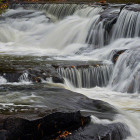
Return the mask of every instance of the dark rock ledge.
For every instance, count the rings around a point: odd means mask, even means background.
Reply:
[[[87,68],[91,66],[96,67],[104,65],[106,65],[99,61],[67,61],[51,60],[47,60],[47,57],[42,57],[24,56],[15,56],[3,55],[5,56],[0,56],[0,76],[4,77],[7,81],[8,82],[18,82],[22,80],[29,81],[36,83],[40,83],[42,80],[46,80],[48,78],[52,78],[53,82],[58,83],[64,83],[64,81],[63,77],[58,74],[57,69],[60,68]]]
[[[9,89],[11,92],[20,91],[21,94],[25,93],[29,94],[31,92],[35,92],[39,96],[43,97],[43,101],[39,102],[45,106],[47,106],[38,110],[37,112],[34,108],[31,112],[31,108],[23,112],[19,110],[17,112],[11,113],[7,112],[3,112],[0,116],[0,140],[65,140],[121,140],[125,138],[130,135],[128,128],[125,124],[117,123],[103,124],[93,123],[90,116],[93,115],[100,119],[104,119],[113,120],[115,115],[119,112],[107,103],[97,100],[90,99],[83,95],[64,89],[51,87],[47,87],[42,85],[30,85],[30,87],[20,86],[15,87],[11,86]],[[6,94],[7,91],[3,90],[2,94]]]

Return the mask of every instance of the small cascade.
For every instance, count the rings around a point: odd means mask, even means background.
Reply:
[[[41,10],[45,10],[46,12],[47,17],[49,15],[51,15],[51,18],[56,17],[54,18],[61,19],[62,19],[67,16],[71,15],[76,11],[81,9],[87,7],[87,5],[79,4],[23,4],[22,6],[26,7],[26,9],[30,9]]]
[[[97,86],[104,87],[107,85],[111,75],[113,67],[112,65],[110,66],[103,65],[99,66],[97,65],[96,67],[92,66],[90,66],[87,68],[82,67],[78,68],[74,67],[60,68],[57,69],[58,73],[63,77],[69,80],[75,87],[82,88],[89,88]]]
[[[73,14],[76,15],[77,15],[81,17],[86,17],[91,18],[96,15],[103,11],[104,11],[102,7],[100,6],[91,7],[89,6],[84,6],[82,9],[78,10]]]
[[[140,36],[140,26],[139,28],[140,22],[140,12],[138,11],[132,11],[125,9],[123,10],[122,10],[117,20],[117,21],[112,30],[112,36],[111,41],[113,41],[119,38],[131,38]]]
[[[86,40],[86,41],[88,44],[92,44],[93,48],[95,49],[101,47],[105,46],[104,45],[104,38],[105,30],[103,26],[104,26],[103,22],[101,21],[100,23],[100,17],[98,14],[91,22],[91,23],[88,34]]]
[[[110,87],[117,91],[123,92],[136,93],[140,93],[140,61],[140,49],[137,49],[133,50],[128,50],[121,55],[120,56],[114,68],[111,80],[110,81]]]
[[[0,85],[3,84],[4,84],[8,81],[2,76],[0,76]]]
[[[29,76],[27,72],[24,73],[20,76],[18,80],[21,82],[29,82],[30,81]]]
[[[101,7],[95,7],[97,8],[92,7],[88,7],[84,9],[82,9],[76,12],[77,13],[80,11],[85,11],[81,14],[79,14],[82,18],[82,14],[83,15],[90,18],[90,21],[88,34],[86,39],[86,43],[91,44],[93,47],[93,49],[104,47],[114,41],[121,38],[130,38],[139,37],[140,35],[140,26],[139,28],[140,22],[140,11],[136,9],[129,10],[128,8],[124,8],[123,10],[120,10],[120,8],[113,8],[107,7],[109,8],[104,9]]]

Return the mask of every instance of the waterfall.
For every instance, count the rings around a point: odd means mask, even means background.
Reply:
[[[6,27],[4,23],[1,24],[0,31],[0,40],[2,44],[7,43],[6,48],[11,48],[6,50],[3,46],[4,51],[10,51],[15,53],[15,46],[17,51],[26,51],[26,53],[31,52],[35,52],[35,54],[41,53],[50,55],[50,56],[55,55],[57,59],[69,59],[69,57],[73,60],[73,56],[81,60],[87,59],[88,60],[111,61],[115,53],[121,50],[125,50],[129,51],[132,49],[138,48],[140,40],[139,38],[140,32],[140,12],[137,7],[129,5],[125,6],[119,5],[116,6],[112,5],[94,5],[90,6],[85,4],[47,4],[22,4],[23,8],[30,9],[26,14],[24,18],[24,15],[22,21],[27,24],[24,28],[21,22],[17,20],[14,21],[14,24],[11,19]],[[139,88],[137,84],[138,79],[133,81],[131,77],[128,81],[126,77],[130,77],[130,72],[125,73],[125,64],[123,60],[120,63],[120,59],[125,53],[120,55],[116,63],[114,68],[108,68],[108,66],[104,66],[85,68],[60,68],[58,71],[62,76],[70,80],[72,84],[76,87],[86,87],[88,88],[98,86],[102,87],[108,85],[108,81],[112,89],[123,92],[139,92]],[[34,10],[40,10],[44,14],[33,14]],[[51,22],[43,15],[45,15],[51,19],[55,17],[55,22]],[[133,88],[129,88],[130,83],[129,81],[133,82]],[[125,77],[121,76],[123,72],[128,76]],[[130,71],[134,71],[136,67],[132,67]],[[22,46],[35,46],[33,47],[26,47],[26,49]],[[121,74],[118,73],[117,68],[118,66],[118,70],[121,71]],[[36,16],[39,19],[31,19]],[[120,80],[125,81],[122,85]],[[109,78],[113,72],[112,79]],[[137,79],[137,76],[132,76],[135,79]],[[22,16],[23,10],[20,11]],[[27,14],[30,10],[31,14]],[[10,18],[10,15],[6,16]],[[41,28],[41,31],[37,30]],[[32,32],[28,32],[29,29]],[[118,78],[116,74],[119,74]],[[15,5],[17,7],[20,5]],[[124,69],[120,69],[124,67]]]
[[[140,12],[138,11],[139,12],[135,11],[130,11],[126,9],[125,9],[123,10],[122,10],[117,20],[117,21],[112,30],[112,39],[110,40],[114,41],[115,39],[122,38],[128,38],[132,37],[131,38],[140,36],[140,26],[139,28],[140,22]]]
[[[140,49],[136,49],[134,50],[129,50],[122,54],[119,58],[116,65],[115,65],[112,76],[110,81],[110,85],[114,90],[122,92],[139,93],[140,91],[140,59]]]
[[[13,4],[13,9],[7,9],[0,18],[0,89],[1,109],[9,115],[8,111],[14,110],[18,114],[17,108],[21,107],[26,110],[26,105],[36,113],[44,108],[48,110],[43,113],[39,113],[39,116],[54,111],[59,111],[59,106],[56,105],[63,102],[62,109],[66,107],[70,108],[66,101],[72,101],[77,103],[69,110],[79,108],[84,116],[86,112],[90,113],[97,114],[97,118],[91,118],[95,125],[95,123],[110,126],[105,131],[109,130],[106,138],[110,135],[110,139],[114,140],[114,138],[119,139],[117,133],[115,133],[111,137],[110,130],[115,132],[114,129],[110,124],[125,124],[126,128],[128,125],[133,140],[140,140],[140,66],[140,5],[100,4],[91,5],[83,4],[58,4],[52,3],[40,4],[23,3],[19,4]],[[114,116],[110,116],[110,112],[115,112],[106,106],[104,102],[106,102],[114,106],[119,110]],[[95,101],[90,100],[88,98],[79,96],[78,92],[90,98],[94,98]],[[81,109],[77,106],[80,102],[85,108]],[[49,109],[48,107],[49,103],[53,106]],[[97,100],[105,101],[100,105],[100,101],[96,101]],[[62,94],[63,98],[59,98],[60,93]],[[100,114],[97,112],[96,107],[99,110]],[[76,93],[71,94],[70,90]],[[88,106],[84,103],[88,101]],[[130,137],[126,140],[132,140]],[[62,88],[65,88],[69,90],[64,90]],[[51,98],[51,102],[47,99]],[[119,128],[120,132],[123,129]],[[96,108],[94,111],[94,104]],[[56,93],[52,96],[53,92]],[[38,110],[35,109],[39,106]]]
[[[60,25],[59,27],[58,25],[56,30],[60,31],[58,32],[60,33],[52,32],[56,35],[61,33],[59,32],[64,32],[64,34],[60,36],[62,38],[60,40],[65,37],[68,32],[67,33],[67,29],[69,32],[68,36],[69,40],[65,40],[65,42],[61,42],[60,46],[66,46],[72,43],[85,43],[91,45],[93,49],[104,47],[105,45],[109,43],[111,28],[112,30],[112,25],[115,23],[119,10],[118,8],[112,9],[107,10],[108,14],[114,16],[113,19],[107,18],[102,15],[104,11],[106,11],[102,6],[98,5],[94,6],[90,6],[82,4],[33,4],[23,4],[21,5],[27,9],[30,9],[41,10],[45,12],[47,17],[53,21],[57,21],[67,17],[67,19],[63,20]],[[60,43],[52,41],[45,41],[50,43],[47,45],[52,45],[53,43],[58,44]],[[68,18],[69,15],[74,15],[72,16]],[[50,33],[50,38],[52,38],[51,34]],[[63,23],[63,29],[61,28]]]
[[[27,72],[26,72],[22,74],[18,79],[20,82],[30,82],[29,76]]]
[[[132,5],[100,4],[91,5],[83,4],[58,4],[52,3],[40,4],[23,3],[19,4],[13,4],[13,9],[8,9],[0,18],[0,86],[1,112],[5,111],[8,116],[9,111],[14,110],[18,115],[18,112],[25,113],[27,117],[26,108],[33,109],[33,112],[39,116],[54,111],[59,111],[59,104],[64,103],[62,106],[62,112],[65,106],[69,108],[68,100],[75,103],[70,109],[65,111],[71,111],[76,109],[81,110],[83,115],[91,115],[88,113],[97,114],[97,118],[92,117],[92,122],[104,126],[108,126],[105,131],[108,130],[105,139],[109,138],[113,140],[119,138],[113,127],[109,124],[125,124],[125,126],[129,128],[130,136],[127,140],[140,140],[140,66],[140,6]],[[109,109],[104,102],[106,102],[116,107],[117,114],[111,117],[110,112],[115,111]],[[77,106],[79,103],[86,108],[81,109]],[[110,134],[110,130],[114,132],[115,136]],[[88,97],[81,97],[81,93]],[[100,100],[104,101],[102,105],[100,101],[95,101]],[[92,98],[96,100],[94,101],[87,98]],[[46,111],[41,112],[44,107]],[[52,104],[50,109],[48,104]],[[75,92],[71,94],[70,90]],[[122,130],[120,127],[118,133]],[[42,125],[38,124],[41,129]],[[72,137],[73,133],[68,136]]]
[[[96,15],[103,11],[104,11],[102,7],[100,6],[91,7],[89,6],[84,6],[84,7],[80,9],[75,11],[74,14],[75,15],[77,15],[81,17],[87,17],[91,18]]]
[[[104,87],[107,85],[111,75],[112,71],[112,68],[114,67],[110,66],[103,65],[101,66],[97,65],[96,67],[94,66],[90,66],[87,68],[81,68],[83,67],[79,68],[74,67],[62,68],[58,68],[57,70],[60,75],[65,78],[68,79],[71,83],[72,84],[76,87],[80,88],[84,87],[82,88],[89,88],[97,86]]]
[[[76,11],[81,9],[87,7],[87,5],[81,4],[22,4],[22,6],[23,6],[27,9],[43,10],[46,12],[46,15],[52,17],[50,18],[55,18],[56,20],[60,19],[59,20],[64,18],[65,17],[71,15]]]
[[[86,35],[84,38],[82,38],[82,43],[84,42],[85,43],[92,44],[92,46],[94,49],[102,47],[105,45],[109,37],[106,36],[109,36],[107,29],[112,30],[106,27],[112,22],[114,22],[107,19],[105,19],[101,20],[99,13],[103,12],[105,10],[101,7],[103,6],[91,6],[80,4],[46,4],[42,6],[42,4],[24,4],[23,6],[27,9],[44,10],[46,13],[47,17],[48,17],[54,21],[56,21],[64,18],[71,15],[80,17],[78,22],[77,23],[79,24],[83,22],[79,21],[84,19],[83,24],[84,22],[84,27],[82,27],[84,30],[86,27],[87,36],[85,33],[81,33],[82,34]],[[81,42],[80,40],[81,36],[78,38],[76,37],[78,34],[76,31],[70,36],[78,39],[75,41],[75,39],[72,39],[72,41],[77,43]],[[108,11],[111,15],[112,14],[117,11],[113,9],[114,10]],[[75,26],[70,26],[66,28],[75,28],[76,27],[76,23]],[[85,18],[87,18],[87,22],[85,22]],[[64,37],[66,35],[64,35],[60,37]],[[80,26],[80,30],[81,30],[81,28]],[[74,29],[70,30],[72,31]],[[79,32],[79,35],[81,34]],[[67,22],[66,24],[68,25]],[[60,28],[59,26],[58,28]]]
[[[132,6],[131,5],[129,9],[127,6],[125,7],[121,10],[122,7],[117,6],[115,7],[108,6],[104,7],[100,5],[96,5],[91,6],[84,4],[23,4],[21,5],[27,9],[33,9],[38,10],[45,11],[47,17],[53,20],[53,21],[57,21],[62,19],[68,16],[73,15],[73,17],[77,16],[81,18],[78,19],[80,19],[84,18],[84,21],[88,19],[88,23],[85,22],[85,26],[81,28],[87,28],[87,30],[88,34],[86,36],[83,41],[88,44],[92,45],[93,49],[104,47],[104,46],[109,44],[109,43],[114,41],[120,38],[127,38],[131,37],[131,38],[140,36],[140,30],[139,26],[140,22],[140,12],[137,10],[129,10]],[[77,33],[72,35],[73,37],[77,36]],[[14,8],[18,5],[13,5]],[[78,38],[76,42],[78,42],[78,44],[79,39]],[[81,22],[80,20],[79,23]]]

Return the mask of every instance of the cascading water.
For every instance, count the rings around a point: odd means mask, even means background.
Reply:
[[[81,4],[82,5],[76,4],[43,4],[45,5],[39,4],[26,4],[24,5],[26,9],[33,9],[40,10],[44,10],[46,11],[46,15],[48,16],[52,16],[50,18],[56,17],[54,18],[58,19],[61,19],[67,16],[71,15],[76,11],[86,7],[88,6]]]
[[[133,11],[129,11],[126,9],[124,9],[120,14],[117,20],[117,22],[112,31],[112,40],[114,40],[118,38],[123,38],[136,37],[140,36],[140,30],[139,26],[140,22],[140,13],[138,12]]]
[[[97,66],[99,65],[95,66],[97,67],[91,66],[88,68],[58,68],[58,70],[57,70],[59,74],[70,81],[75,87],[82,88],[82,87],[85,88],[89,88],[97,86],[104,87],[108,84],[109,79],[112,72],[112,66]]]
[[[5,85],[10,89],[11,85],[25,83],[32,84],[27,73],[21,73],[23,67],[29,70],[33,70],[32,65],[36,66],[35,72],[31,73],[31,78],[38,83],[43,76],[43,81],[48,80],[45,76],[52,77],[53,72],[49,75],[50,70],[44,72],[44,69],[48,67],[50,61],[54,63],[54,65],[60,60],[68,63],[68,66],[62,65],[53,67],[59,76],[65,78],[66,82],[64,86],[69,89],[83,94],[91,98],[103,100],[113,105],[119,109],[119,114],[112,122],[119,122],[127,124],[131,133],[131,137],[127,138],[130,140],[140,140],[140,110],[140,103],[139,105],[140,97],[140,49],[140,37],[140,29],[139,25],[140,21],[140,12],[136,7],[120,5],[110,5],[106,6],[98,5],[90,6],[82,4],[30,4],[14,5],[13,3],[13,8],[15,7],[18,9],[9,9],[7,12],[3,14],[3,18],[0,17],[0,55],[1,59],[0,66],[0,85]],[[2,108],[7,108],[7,106],[26,106],[30,107],[39,106],[40,103],[45,103],[44,99],[39,95],[37,95],[33,92],[29,97],[25,93],[20,95],[16,92],[9,95],[9,94],[4,98],[2,94],[0,101],[4,104]],[[18,78],[19,83],[7,82],[7,78],[5,73],[14,73],[15,71],[20,75]],[[97,123],[111,123],[111,121],[99,119],[98,120],[93,117],[93,121]],[[86,65],[90,61],[99,61],[103,64],[98,66],[98,62],[95,66],[89,63],[87,68]],[[75,60],[82,61],[82,67],[75,66]],[[17,66],[21,67],[16,71]],[[4,62],[4,71],[2,62]],[[21,8],[23,6],[27,10]],[[1,88],[5,90],[5,86]],[[41,67],[39,70],[37,66]],[[17,97],[16,100],[12,98]],[[123,53],[117,53],[121,51]],[[27,102],[30,103],[28,106]]]
[[[129,50],[122,54],[118,60],[116,65],[115,66],[114,71],[112,77],[111,81],[110,79],[110,84],[113,89],[118,90],[116,91],[135,93],[140,93],[140,82],[139,84],[140,78],[140,63],[139,65],[140,59],[140,49],[136,49],[134,50]]]

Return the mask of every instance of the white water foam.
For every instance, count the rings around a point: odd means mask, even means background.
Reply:
[[[75,92],[77,92],[86,96],[92,99],[95,99],[104,101],[116,107],[118,110],[120,114],[119,114],[115,117],[113,121],[105,120],[100,119],[93,116],[92,117],[92,121],[96,122],[97,123],[103,123],[108,124],[114,122],[120,122],[128,125],[129,128],[132,136],[126,139],[129,140],[139,140],[140,138],[140,132],[139,134],[140,126],[140,95],[138,94],[132,94],[117,92],[111,91],[111,90],[107,88],[103,88],[97,87],[88,89],[84,88],[78,89],[80,88],[74,88],[66,79],[66,84],[65,82],[66,87],[65,88],[69,89]]]

